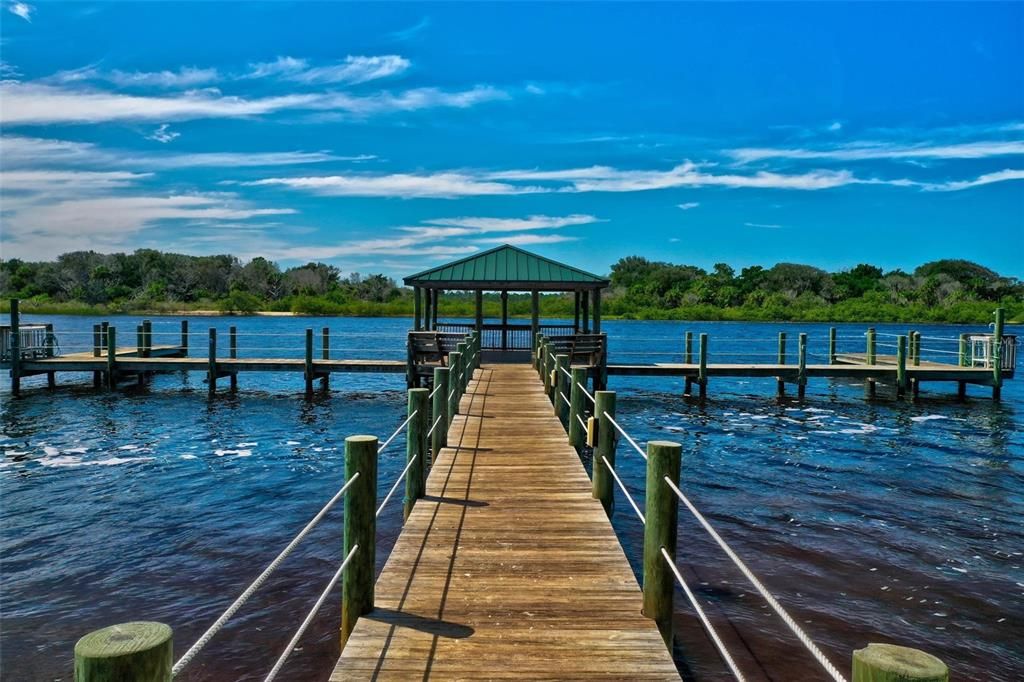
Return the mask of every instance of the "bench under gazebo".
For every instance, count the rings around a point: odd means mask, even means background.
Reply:
[[[606,344],[601,329],[601,291],[610,285],[607,279],[507,244],[474,255],[426,270],[404,278],[404,284],[413,288],[414,318],[409,340],[410,378],[416,384],[419,377],[428,377],[433,368],[467,333],[476,330],[480,335],[483,362],[528,362],[538,331],[554,339],[580,362],[596,365],[603,359]],[[474,293],[476,319],[472,322],[458,323],[438,322],[438,303],[444,291],[470,291]],[[574,318],[571,324],[540,324],[540,297],[541,293],[571,293],[574,297]],[[510,293],[530,293],[531,315],[529,323],[509,323],[508,305]],[[485,292],[499,293],[501,305],[500,323],[484,322],[483,297]]]

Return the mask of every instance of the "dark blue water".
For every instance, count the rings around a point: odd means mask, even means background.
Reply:
[[[610,388],[619,392],[619,421],[639,440],[674,439],[684,444],[683,489],[841,669],[848,669],[851,651],[875,640],[919,646],[945,659],[958,679],[1016,680],[1024,664],[1018,633],[1024,630],[1024,453],[1022,380],[1007,382],[1001,404],[990,401],[988,388],[971,387],[968,402],[956,402],[953,384],[926,384],[918,402],[894,401],[883,388],[871,403],[853,382],[812,380],[804,403],[774,398],[774,380],[712,380],[706,404],[684,400],[679,381],[613,376]],[[52,393],[41,378],[26,379],[24,398],[11,401],[6,384],[1,390],[0,547],[2,578],[1,677],[13,680],[70,680],[73,642],[91,629],[122,621],[147,618],[172,624],[179,656],[337,489],[343,479],[343,438],[356,433],[389,434],[405,417],[404,379],[399,375],[334,375],[330,393],[304,399],[299,374],[242,374],[239,392],[208,399],[203,373],[156,376],[149,384],[109,393],[92,389],[90,376],[66,376]],[[342,557],[340,507],[312,535],[179,679],[198,680],[262,679]],[[818,679],[817,666],[685,510],[680,511],[680,565],[743,670],[753,679]],[[206,327],[216,326],[224,348],[231,323],[240,329],[240,356],[301,357],[304,327],[331,327],[332,356],[403,359],[407,319],[192,318],[192,355],[206,352]],[[681,343],[683,329],[710,333],[712,361],[774,361],[778,330],[789,331],[792,358],[799,330],[810,334],[810,362],[821,361],[828,326],[721,323],[609,322],[612,362],[677,361]],[[333,596],[285,670],[287,679],[326,679],[338,652],[339,600]],[[682,672],[702,680],[727,679],[726,672],[682,597],[678,595],[676,658]],[[56,325],[64,353],[90,347],[93,318],[47,317]],[[621,496],[613,522],[635,568],[639,568],[641,528]],[[925,335],[925,359],[951,359],[961,327],[915,327]],[[618,457],[623,479],[642,501],[643,461],[622,443]],[[381,457],[381,495],[402,469],[405,446],[400,437]],[[401,527],[400,504],[394,504],[379,524],[380,565]],[[178,320],[154,318],[155,344],[178,342]],[[842,326],[839,350],[862,351],[863,326]],[[124,345],[133,345],[136,318],[114,318]],[[904,333],[904,327],[877,325],[880,333]]]

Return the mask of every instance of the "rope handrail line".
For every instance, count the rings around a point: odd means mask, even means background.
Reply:
[[[584,385],[583,386],[580,382],[576,382],[576,384],[582,391],[584,396],[588,398],[592,403],[596,404],[594,396],[589,393]]]
[[[456,390],[454,389],[448,393],[448,400],[450,401],[455,394]]]
[[[432,435],[436,428],[438,424],[442,419],[444,415],[438,415],[433,424],[427,432],[426,437],[428,438]]]
[[[354,482],[359,478],[360,473],[356,472],[295,537],[270,563],[259,575],[179,659],[172,668],[172,676],[177,674],[186,667],[237,611],[265,581],[268,577],[343,496]]]
[[[623,435],[632,446],[641,456],[645,461],[648,459],[647,454],[639,446],[606,410],[603,414],[603,416],[607,417],[610,422],[621,435]]]
[[[846,682],[845,678],[813,642],[810,638],[746,565],[713,528],[706,519],[671,479],[666,476],[663,479],[708,533],[733,562],[756,589],[776,613],[810,652],[817,661],[836,682]]]
[[[559,391],[559,395],[564,402],[571,407],[571,401],[566,396],[563,392]]]
[[[409,459],[405,467],[402,471],[392,487],[377,509],[375,514],[375,518],[378,517],[402,481],[414,462],[418,459],[419,455],[415,455]]]
[[[622,481],[614,469],[605,456],[602,456],[601,459],[612,476],[617,483],[626,498],[639,518],[642,524],[646,525],[646,520],[643,514],[635,502]]]
[[[729,668],[736,680],[744,682],[745,678],[738,668],[734,660],[722,641],[691,590],[683,578],[675,562],[663,546],[660,551],[676,578],[688,600],[694,608],[705,630],[713,642],[723,660]]]
[[[405,426],[409,424],[414,417],[418,414],[418,410],[414,410],[407,418],[391,435],[383,444],[379,446],[377,453],[378,455],[385,450],[386,447],[392,442]]]
[[[567,368],[563,367],[559,368],[563,373],[571,379],[572,377],[571,373]]]
[[[273,667],[265,678],[263,682],[272,682],[276,677],[316,615],[322,607],[330,593],[342,576],[345,570],[359,548],[357,543],[351,549],[315,603],[278,659]]]
[[[587,428],[587,424],[582,417],[578,414],[576,415],[575,415],[579,423],[580,423],[584,430],[588,429]]]

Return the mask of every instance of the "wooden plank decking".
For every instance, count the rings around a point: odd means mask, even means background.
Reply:
[[[591,497],[590,481],[529,365],[494,365],[478,369],[449,432],[449,447],[442,449],[429,475],[426,498],[418,500],[376,584],[376,610],[359,619],[330,680],[377,679],[580,679],[679,680],[676,669],[654,623],[641,614],[641,591],[601,505]]]

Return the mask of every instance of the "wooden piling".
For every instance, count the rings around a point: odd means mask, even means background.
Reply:
[[[798,375],[797,379],[798,389],[798,399],[803,400],[805,396],[807,380],[806,365],[807,337],[806,333],[800,333],[798,337]]]
[[[305,390],[305,395],[308,397],[312,396],[313,392],[314,371],[313,364],[313,352],[314,348],[313,329],[308,327],[305,331],[304,368]]]
[[[949,668],[938,658],[921,650],[889,644],[872,643],[863,649],[855,650],[852,657],[852,682],[949,682]]]
[[[237,343],[237,330],[236,326],[229,326],[229,359],[237,359],[237,352],[238,348]],[[233,392],[237,391],[237,371],[232,371],[229,378],[229,386],[231,391]]]
[[[21,357],[20,320],[19,299],[10,299],[10,311],[11,333],[10,343],[11,363],[10,375],[11,379],[11,394],[16,397],[20,394],[20,369]]]
[[[357,473],[358,477],[344,497],[344,539],[343,556],[347,557],[354,547],[359,546],[342,576],[342,604],[341,645],[343,649],[359,617],[371,611],[374,605],[377,467],[378,461],[378,437],[367,435],[358,435],[345,438],[345,480],[349,481]]]
[[[681,460],[681,445],[665,441],[650,441],[647,445],[648,456],[646,481],[644,543],[643,550],[643,614],[655,621],[667,647],[672,648],[672,630],[673,598],[675,587],[674,576],[661,553],[661,548],[665,549],[674,562],[676,553],[677,523],[679,499],[666,482],[667,477],[673,484],[678,485]]]
[[[143,325],[139,324],[136,328],[137,334],[137,342],[136,357],[145,357],[145,334]],[[140,371],[136,373],[137,383],[141,386],[144,382],[144,373]]]
[[[994,315],[995,319],[993,333],[993,341],[992,352],[989,354],[992,359],[993,382],[992,399],[998,401],[1001,399],[1002,375],[1002,361],[1003,357],[1002,348],[1003,336],[1005,320],[1005,310],[1001,307],[996,309]]]
[[[430,426],[430,416],[428,408],[428,388],[414,388],[408,390],[407,416],[412,418],[408,425],[407,440],[407,462],[409,469],[406,475],[405,496],[403,503],[403,518],[408,519],[416,500],[424,497],[426,488],[427,459],[428,455],[427,447],[428,443],[427,436]]]
[[[692,331],[686,331],[684,339],[684,364],[688,365],[693,364],[693,335]],[[684,396],[690,396],[692,389],[692,379],[687,375],[684,380]]]
[[[45,335],[46,357],[51,358],[55,356],[55,342],[54,327],[52,323],[45,323]],[[46,373],[48,389],[54,389],[56,385],[55,371],[50,371]]]
[[[583,417],[584,411],[584,389],[587,379],[587,369],[582,367],[575,367],[571,369],[570,406],[568,421],[568,434],[569,444],[580,449],[585,443],[585,430],[580,421]]]
[[[459,401],[460,397],[460,386],[459,369],[461,365],[461,354],[456,351],[448,354],[450,372],[449,370],[448,397],[449,403],[448,416],[450,425],[451,421],[458,412]]]
[[[152,342],[152,321],[147,319],[148,320],[143,320],[142,327],[143,325],[143,345],[144,357],[150,357],[152,354],[153,343]]]
[[[102,356],[102,351],[103,345],[101,333],[102,328],[100,324],[93,324],[93,356],[98,358]],[[99,388],[102,383],[102,372],[98,370],[93,371],[93,384],[94,388]]]
[[[531,364],[538,372],[538,376],[540,376],[540,363],[541,357],[540,350],[543,344],[544,335],[540,332],[535,332],[533,339]]]
[[[614,481],[602,458],[606,459],[609,465],[614,469],[617,435],[609,417],[614,418],[615,413],[616,395],[614,391],[596,391],[594,413],[598,423],[597,442],[594,450],[592,468],[592,496],[600,501],[609,519],[611,519],[614,511]]]
[[[217,348],[216,331],[215,327],[209,328],[208,353],[208,393],[212,396],[216,391],[217,374],[216,359]]]
[[[546,342],[542,350],[543,356],[543,384],[545,394],[553,401],[553,390],[554,384],[551,373],[553,371],[554,361],[552,354],[551,342]]]
[[[456,368],[454,368],[458,376],[458,394],[460,398],[463,395],[468,384],[468,379],[466,375],[466,368],[468,364],[469,356],[466,341],[457,343],[456,348],[459,355],[459,362]]]
[[[74,678],[76,682],[113,682],[117,681],[148,682],[170,682],[172,678],[173,654],[173,637],[171,628],[165,624],[154,622],[129,622],[106,627],[92,632],[79,639],[74,648]]]
[[[836,358],[836,352],[837,330],[835,327],[830,327],[829,331],[828,360],[828,364],[832,365],[835,364]]]
[[[182,350],[182,354],[185,358],[188,356],[189,344],[189,324],[188,320],[181,320],[180,331],[180,345]]]
[[[866,333],[866,363],[869,365],[876,365],[876,330],[873,328],[869,328]],[[874,379],[869,378],[865,380],[865,397],[870,398],[874,398],[876,391],[876,385]]]
[[[449,367],[434,367],[433,382],[435,391],[432,399],[431,424],[435,423],[440,416],[441,420],[433,428],[431,439],[431,465],[436,460],[442,448],[447,446],[447,432],[449,423],[447,394],[449,382]]]
[[[330,332],[329,327],[322,327],[321,341],[322,349],[322,360],[330,360]],[[321,377],[321,390],[327,391],[330,387],[330,383],[329,379],[330,375],[328,372],[324,372]]]
[[[706,398],[707,392],[707,365],[708,343],[708,335],[702,332],[699,337],[699,368],[698,372],[699,394],[701,399]]]
[[[897,396],[901,396],[905,393],[907,386],[907,375],[906,371],[907,355],[907,336],[900,334],[897,338]]]
[[[110,390],[114,390],[117,384],[116,365],[116,327],[108,326],[106,330],[107,358],[107,385]]]
[[[418,286],[413,288],[414,310],[414,331],[422,331],[421,319],[422,315],[421,298],[421,290]]]
[[[921,333],[915,331],[912,338],[913,348],[913,366],[920,366],[921,362],[921,348],[922,346]]]
[[[777,360],[779,365],[786,365],[786,332],[778,332],[778,356]],[[777,377],[777,395],[780,399],[785,396],[785,383],[783,377]]]
[[[564,354],[556,355],[555,376],[555,393],[554,412],[562,423],[563,427],[568,427],[569,404],[568,403],[568,389],[569,379],[566,375],[569,365],[569,356]]]

